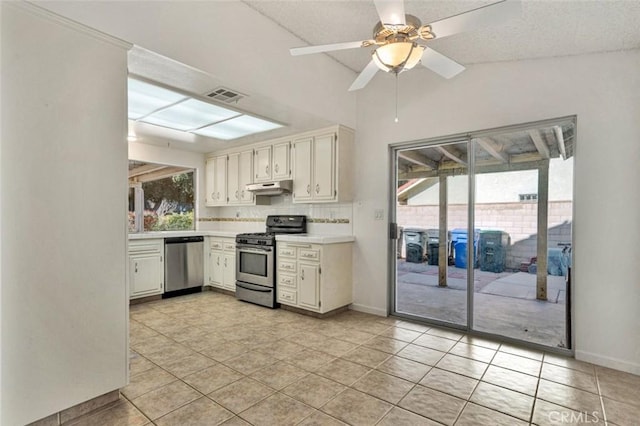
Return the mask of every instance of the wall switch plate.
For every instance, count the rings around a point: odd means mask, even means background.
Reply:
[[[384,210],[380,209],[376,209],[374,212],[374,219],[377,220],[383,220],[384,218]]]

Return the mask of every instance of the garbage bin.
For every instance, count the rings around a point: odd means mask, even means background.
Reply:
[[[483,230],[479,232],[479,264],[481,270],[490,272],[499,273],[504,271],[506,267],[506,253],[509,243],[509,235],[505,232],[498,230]]]
[[[427,261],[429,265],[438,265],[439,259],[439,229],[427,229],[427,251],[426,249],[427,256]]]
[[[427,240],[427,229],[421,228],[405,228],[403,231],[405,243],[406,257],[406,262],[418,263],[422,263],[426,254]]]
[[[467,268],[467,241],[468,237],[466,229],[453,229],[451,232],[451,244],[454,260],[455,258],[454,265],[459,268]],[[474,255],[473,264],[473,268],[477,267],[477,245],[479,233],[479,229],[474,229],[473,251]]]

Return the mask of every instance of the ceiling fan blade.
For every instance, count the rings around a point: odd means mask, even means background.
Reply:
[[[375,75],[379,69],[372,59],[367,66],[361,72],[356,79],[352,84],[348,90],[353,91],[358,90],[366,86],[369,82]]]
[[[449,36],[455,34],[493,25],[498,25],[505,22],[510,19],[520,17],[522,12],[522,3],[518,0],[506,0],[492,4],[447,18],[431,23],[431,29],[437,39]]]
[[[465,67],[432,49],[425,47],[421,60],[422,65],[447,79],[451,78],[465,70]]]
[[[349,49],[364,47],[370,45],[368,40],[364,41],[359,41],[338,43],[323,45],[308,46],[308,47],[291,48],[290,51],[291,55],[294,56],[319,53],[333,51]]]
[[[406,25],[405,19],[404,2],[403,0],[374,0],[375,5],[381,22],[384,26],[392,26],[397,25],[402,26]]]

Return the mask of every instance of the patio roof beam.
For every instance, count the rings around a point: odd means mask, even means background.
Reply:
[[[567,159],[566,148],[565,144],[564,137],[562,130],[559,126],[554,126],[553,128],[556,138],[558,146],[559,151],[562,159],[565,160]]]
[[[438,163],[422,154],[415,151],[398,151],[398,157],[416,165],[427,167],[433,170],[438,169]]]
[[[498,164],[482,166],[479,166],[474,170],[475,174],[490,173],[495,173],[509,171],[534,170],[548,163],[548,160],[541,160],[522,162],[513,162],[512,158],[512,162],[507,164]],[[400,174],[398,178],[405,179],[414,179],[435,177],[443,175],[447,176],[464,175],[468,174],[468,168],[458,167],[457,168],[443,169],[436,171],[412,171],[404,174]]]
[[[498,160],[502,163],[509,163],[509,156],[505,153],[501,151],[504,146],[499,146],[494,142],[490,139],[485,137],[486,138],[480,138],[474,139],[482,149],[483,149],[493,157]]]
[[[544,140],[541,133],[538,129],[533,129],[528,131],[530,137],[536,148],[541,156],[545,159],[550,159],[550,152],[549,148],[547,144]]]
[[[437,150],[445,156],[455,162],[461,164],[467,167],[467,163],[465,158],[463,154],[460,154],[448,147],[444,146],[436,146],[435,149]]]

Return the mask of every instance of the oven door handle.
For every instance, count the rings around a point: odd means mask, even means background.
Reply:
[[[273,288],[267,288],[260,286],[253,285],[246,283],[240,282],[236,282],[236,286],[239,287],[252,291],[264,292],[267,293],[273,291]]]
[[[268,253],[273,251],[273,247],[264,247],[266,248],[252,246],[238,245],[236,245],[237,252],[238,251],[257,253]]]

